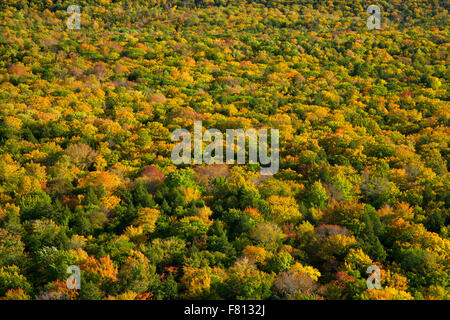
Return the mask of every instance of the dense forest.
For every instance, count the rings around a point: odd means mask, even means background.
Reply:
[[[131,1],[1,0],[0,9],[0,300],[41,299],[308,299],[320,300],[450,299],[450,223],[449,29],[448,2],[439,0],[321,1],[153,0]],[[182,127],[192,131],[194,121],[202,121],[204,128],[230,129],[277,128],[280,134],[280,169],[275,175],[262,176],[259,164],[235,165],[175,165],[171,159],[171,132]],[[381,289],[367,289],[367,268],[373,264],[381,269]],[[369,29],[366,24],[370,4],[381,7],[381,29]],[[81,269],[81,289],[67,288],[67,267],[75,265]],[[75,4],[81,8],[80,29],[68,29],[68,6]]]

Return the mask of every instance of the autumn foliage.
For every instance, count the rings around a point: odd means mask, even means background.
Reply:
[[[367,1],[203,0],[76,1],[82,10],[81,30],[67,29],[69,1],[1,1],[0,6],[1,33],[0,38],[0,300],[56,299],[91,300],[254,299],[449,299],[450,223],[449,22],[446,1],[377,1],[383,12],[380,30],[367,29]],[[278,129],[280,134],[280,167],[277,175],[260,176],[261,164],[175,165],[171,159],[171,133],[178,129],[193,130],[194,121],[201,120],[205,129]],[[367,266],[376,265],[381,269],[381,290],[367,289]],[[66,284],[68,266],[80,267],[81,289],[69,290]]]

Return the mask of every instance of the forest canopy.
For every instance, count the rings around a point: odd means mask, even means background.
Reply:
[[[68,8],[74,2],[63,0],[2,0],[0,10],[0,300],[41,299],[320,299],[392,300],[449,299],[450,223],[449,34],[448,2],[439,0],[377,1],[381,11],[381,29],[367,29],[369,1],[273,1],[196,0],[76,1],[81,10],[80,29],[67,28]],[[172,131],[182,128],[192,131],[196,120],[206,128],[227,129],[272,128],[279,130],[280,168],[276,175],[261,176],[259,164],[235,165],[176,165],[171,161]],[[81,288],[73,291],[66,287],[67,267],[74,265],[81,269]],[[367,289],[367,268],[373,264],[381,270],[381,289]]]

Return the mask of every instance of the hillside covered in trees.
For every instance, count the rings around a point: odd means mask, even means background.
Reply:
[[[2,0],[0,10],[0,299],[449,299],[450,221],[449,36],[447,0],[321,1],[148,0],[136,1]],[[175,165],[171,159],[171,132],[180,128],[192,130],[194,121],[201,121],[205,128],[229,129],[276,128],[280,133],[280,170],[274,176],[260,176],[260,165]],[[67,289],[67,268],[73,264],[81,269],[81,290]],[[369,4],[381,7],[381,29],[370,30],[366,24]],[[367,268],[373,264],[381,268],[381,289],[367,289]],[[81,9],[80,29],[67,28],[68,6],[76,3]]]

